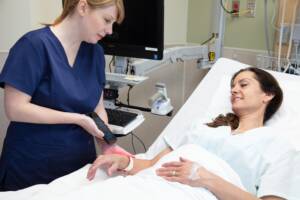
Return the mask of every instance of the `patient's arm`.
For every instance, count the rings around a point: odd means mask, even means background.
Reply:
[[[258,198],[254,196],[250,193],[243,190],[236,186],[231,183],[228,182],[222,178],[212,173],[205,169],[203,169],[198,172],[201,174],[200,177],[205,176],[209,176],[200,180],[199,178],[199,184],[213,193],[218,199],[223,200],[241,200],[239,199],[248,200],[258,200],[259,198]],[[282,200],[284,199],[278,197],[272,196],[267,196],[259,199],[265,200]]]
[[[234,185],[228,182],[222,178],[214,174],[203,168],[199,171],[199,176],[202,177],[198,180],[200,185],[205,188],[212,192],[218,199],[223,200],[241,200],[239,199],[248,200],[258,200],[259,198],[258,198],[254,196],[250,193],[245,191]],[[283,200],[285,199],[279,197],[273,196],[267,196],[259,199],[265,200]]]
[[[109,154],[107,155],[100,155],[94,162],[90,168],[88,172],[87,177],[90,181],[91,180],[95,177],[96,172],[98,168],[106,167],[108,175],[112,175],[117,171],[119,171],[125,169],[129,164],[130,160],[128,156],[115,154]],[[133,175],[141,170],[142,170],[152,166],[163,156],[172,151],[170,147],[168,147],[153,158],[153,159],[149,160],[139,159],[133,158],[134,162],[133,169],[126,173]]]
[[[204,168],[204,167],[198,165],[197,168],[196,173],[193,172],[193,168],[195,163],[184,158],[180,158],[180,161],[169,162],[162,165],[162,167],[158,169],[156,173],[160,176],[164,178],[169,181],[177,182],[195,187],[201,187],[205,188],[211,192],[220,200],[241,200],[239,199],[248,200],[258,200],[258,198],[227,181]],[[263,200],[282,200],[284,199],[274,196],[266,196],[261,198]],[[169,173],[173,171],[176,173]]]

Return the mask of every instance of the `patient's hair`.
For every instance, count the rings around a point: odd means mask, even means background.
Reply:
[[[255,79],[258,81],[263,92],[274,95],[274,96],[268,104],[265,111],[264,116],[264,123],[272,117],[274,113],[278,110],[282,103],[283,99],[283,93],[276,79],[269,73],[261,69],[253,67],[249,67],[240,70],[234,74],[231,80],[231,84],[232,86],[234,80],[238,74],[242,72],[249,71],[254,73],[255,75]],[[231,126],[232,131],[233,130],[237,128],[238,128],[239,122],[239,118],[233,113],[228,113],[225,115],[222,114],[218,116],[211,122],[206,124],[211,127],[215,127],[227,125]]]

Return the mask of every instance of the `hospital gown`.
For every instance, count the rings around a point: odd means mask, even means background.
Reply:
[[[215,128],[207,127],[201,120],[186,127],[185,133],[181,134],[181,135],[169,133],[164,136],[166,143],[174,149],[185,144],[195,144],[200,145],[207,150],[212,153],[223,159],[237,172],[241,179],[243,184],[247,190],[258,197],[270,195],[275,195],[287,199],[300,199],[298,189],[292,187],[292,185],[299,185],[299,177],[298,179],[298,183],[296,183],[296,177],[299,176],[294,168],[294,160],[296,155],[299,154],[293,147],[289,141],[284,139],[277,131],[269,127],[256,128],[240,134],[233,135],[229,126],[222,126]]]

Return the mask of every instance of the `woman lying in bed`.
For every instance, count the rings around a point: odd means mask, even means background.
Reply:
[[[177,182],[191,186],[204,188],[216,196],[217,199],[242,200],[260,199],[267,200],[290,199],[296,199],[295,195],[290,188],[290,181],[292,170],[292,161],[294,153],[287,143],[281,139],[277,139],[276,134],[271,128],[264,127],[264,123],[271,118],[281,105],[283,97],[282,91],[274,77],[265,71],[257,68],[247,68],[239,71],[232,77],[231,84],[231,101],[233,113],[218,116],[212,123],[193,125],[186,133],[182,134],[181,138],[173,138],[166,135],[164,139],[169,144],[169,148],[164,150],[151,160],[145,160],[118,155],[102,155],[98,157],[90,168],[87,175],[88,179],[92,180],[96,173],[98,167],[106,168],[109,175],[122,171],[131,175],[136,174],[142,170],[156,165],[158,161],[174,150],[187,144],[199,144],[205,149],[226,161],[240,177],[246,191],[212,171],[208,169],[198,162],[192,161],[182,157],[178,160],[170,161],[162,164],[155,171],[157,175],[171,182]]]

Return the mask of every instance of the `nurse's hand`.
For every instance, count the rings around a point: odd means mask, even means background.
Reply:
[[[98,128],[93,119],[83,114],[79,114],[80,116],[78,121],[77,119],[77,124],[87,131],[90,134],[102,140],[104,135],[102,131],[98,129]]]
[[[208,177],[204,176],[203,176],[206,172],[209,173],[204,167],[195,162],[180,157],[180,161],[176,161],[165,163],[159,168],[156,170],[156,174],[169,181],[173,182],[177,182],[195,187],[203,187],[203,181]]]
[[[114,173],[118,171],[122,171],[124,169],[128,166],[130,160],[128,156],[121,155],[115,154],[110,154],[108,155],[102,155],[98,156],[91,166],[88,171],[87,177],[90,181],[91,180],[95,177],[96,172],[98,168],[104,168],[109,176],[113,175]]]

